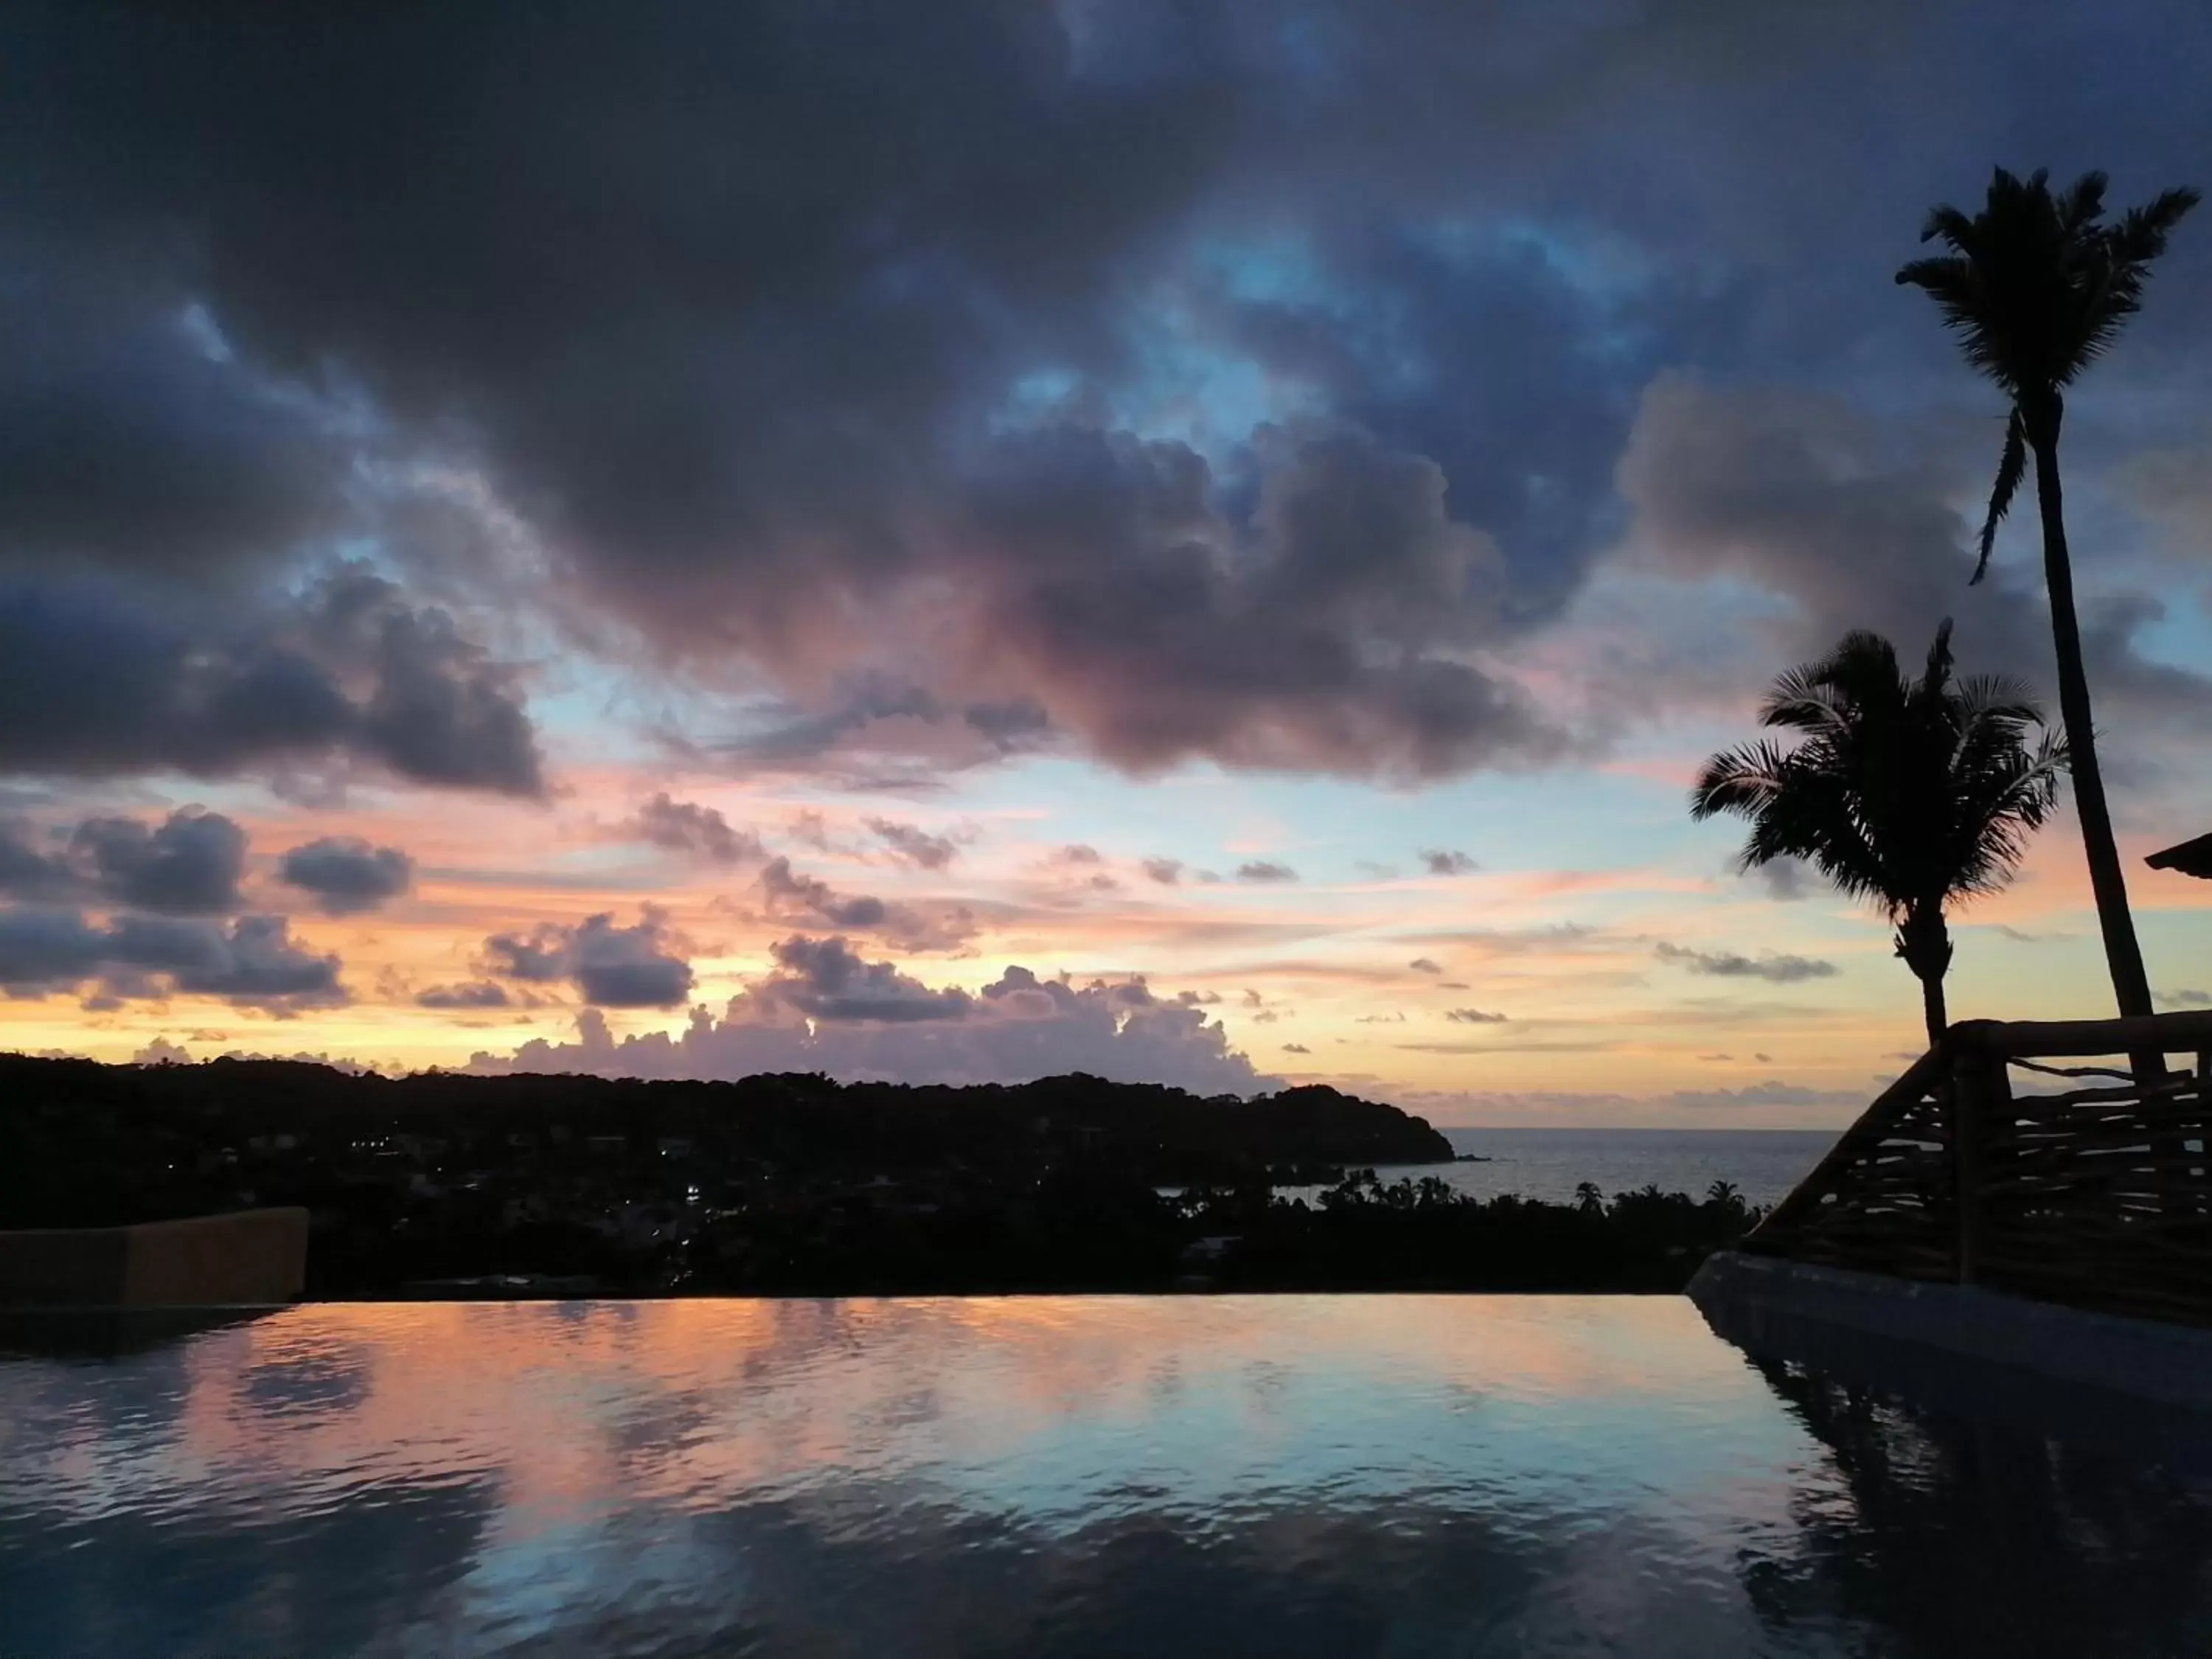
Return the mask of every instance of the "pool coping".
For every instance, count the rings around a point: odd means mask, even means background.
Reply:
[[[2019,1378],[2197,1413],[2212,1413],[2212,1330],[2066,1308],[1970,1285],[1921,1281],[1727,1250],[1709,1257],[1686,1291],[1717,1334],[1749,1352],[1779,1358],[1852,1359],[1851,1346],[1916,1349],[2008,1372]]]

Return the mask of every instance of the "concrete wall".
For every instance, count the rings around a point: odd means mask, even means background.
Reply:
[[[231,1306],[280,1304],[296,1299],[303,1289],[309,1218],[306,1209],[288,1206],[106,1229],[62,1229],[0,1232],[0,1306],[147,1307]]]
[[[1971,1285],[1916,1281],[1735,1252],[1719,1252],[1706,1260],[1687,1291],[1717,1334],[1754,1354],[1829,1366],[1881,1350],[1916,1349],[2065,1389],[2098,1390],[2112,1396],[2198,1413],[2212,1412],[2212,1330],[2086,1311],[2022,1298]]]

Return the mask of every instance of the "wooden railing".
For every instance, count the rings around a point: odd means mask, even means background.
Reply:
[[[2093,1022],[1961,1022],[1883,1092],[1808,1176],[1747,1238],[1745,1249],[1796,1260],[1923,1279],[1973,1283],[2068,1305],[2212,1326],[2212,1012]],[[2146,1062],[2150,1055],[2182,1056],[2185,1068],[2160,1072]],[[2028,1083],[2055,1078],[2066,1086],[2015,1091],[2014,1073]]]

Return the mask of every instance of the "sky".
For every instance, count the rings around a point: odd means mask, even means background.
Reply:
[[[2117,204],[2210,178],[2212,15],[2193,2],[1992,5],[1103,0],[763,4],[313,7],[16,4],[0,29],[0,1046],[123,1059],[301,1053],[378,1066],[1009,1081],[1073,1069],[1226,1093],[1322,1081],[1453,1123],[1814,1127],[1847,1121],[1920,1046],[1919,997],[1881,921],[1796,869],[1739,873],[1740,829],[1686,816],[1698,761],[1747,736],[1772,676],[1869,627],[1917,660],[1947,615],[1963,666],[2053,682],[2033,515],[2008,521],[1987,582],[1966,586],[2005,410],[1957,360],[1925,298],[1892,282],[1933,203],[1974,204],[1993,167],[2109,171]],[[2212,215],[2156,268],[2144,316],[2068,400],[2066,496],[2106,770],[2145,953],[2162,1007],[2212,1006],[2212,885],[2143,867],[2141,855],[2212,828]],[[2071,817],[2044,834],[2014,888],[1957,915],[1953,1018],[2099,1018],[2112,1008]]]

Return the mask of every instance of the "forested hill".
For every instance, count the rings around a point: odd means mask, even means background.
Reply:
[[[676,1156],[732,1174],[786,1177],[906,1176],[951,1167],[1007,1177],[1079,1163],[1161,1183],[1249,1180],[1288,1167],[1382,1165],[1449,1160],[1452,1148],[1425,1120],[1322,1086],[1298,1087],[1248,1101],[1073,1074],[1012,1086],[949,1087],[837,1083],[817,1074],[763,1075],[732,1082],[617,1081],[576,1075],[471,1076],[437,1073],[394,1079],[295,1061],[221,1060],[198,1065],[131,1066],[0,1054],[0,1202],[23,1225],[25,1203],[43,1212],[62,1198],[60,1188],[155,1191],[192,1173],[218,1176],[234,1156],[282,1151],[332,1172],[404,1146],[410,1158],[482,1169],[584,1156],[616,1163]]]

